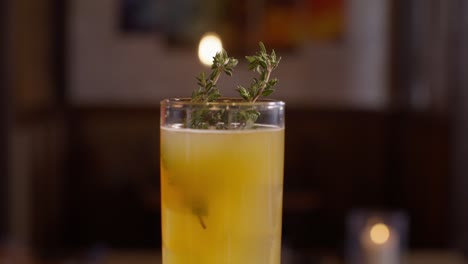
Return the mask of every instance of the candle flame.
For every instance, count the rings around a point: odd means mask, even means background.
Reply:
[[[373,243],[378,244],[383,244],[387,242],[390,236],[390,231],[387,225],[386,225],[382,223],[378,223],[374,225],[373,225],[371,229],[370,230],[370,238]]]

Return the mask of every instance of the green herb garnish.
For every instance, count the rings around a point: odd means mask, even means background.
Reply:
[[[246,56],[248,63],[248,70],[257,72],[260,78],[254,78],[251,84],[248,88],[239,85],[236,90],[245,102],[256,102],[261,96],[266,97],[274,92],[273,88],[278,82],[277,78],[270,79],[271,73],[279,64],[281,57],[278,57],[273,49],[270,55],[268,54],[264,44],[259,42],[260,52],[252,56]],[[227,76],[232,76],[234,67],[238,64],[238,60],[229,56],[224,49],[213,57],[212,72],[207,78],[204,72],[195,78],[199,87],[192,94],[191,102],[206,103],[215,101],[222,96],[216,84],[223,71]],[[224,109],[215,109],[207,104],[206,107],[199,108],[191,112],[187,124],[189,128],[204,129],[222,129],[233,128],[228,123],[226,114]],[[239,124],[235,127],[239,129],[252,127],[257,119],[261,114],[253,108],[248,110],[242,110],[235,116]]]
[[[264,45],[261,41],[259,44],[261,51],[257,54],[253,56],[245,56],[249,63],[248,67],[249,71],[256,71],[260,75],[259,79],[255,78],[249,88],[245,88],[239,85],[237,90],[243,99],[249,102],[255,102],[261,96],[267,96],[273,93],[274,91],[273,87],[277,84],[278,80],[275,78],[270,80],[270,76],[272,71],[276,69],[282,57],[277,57],[274,50],[269,54],[268,54]]]
[[[224,73],[229,76],[232,76],[234,67],[238,64],[238,60],[229,56],[225,50],[220,51],[213,58],[213,63],[211,67],[212,71],[208,77],[203,73],[196,77],[199,88],[193,92],[191,101],[193,102],[202,103],[213,102],[221,96],[216,84],[221,74]],[[190,128],[207,129],[217,125],[219,121],[223,119],[224,112],[220,111],[210,111],[209,107],[205,107],[192,111],[188,125]]]
[[[264,45],[261,41],[259,42],[260,52],[252,56],[246,56],[248,63],[248,70],[257,72],[260,76],[254,79],[249,87],[238,86],[236,90],[244,101],[249,102],[256,102],[259,98],[268,96],[274,92],[273,88],[279,81],[275,78],[271,79],[271,72],[276,69],[281,59],[276,54],[274,50],[269,55]],[[192,93],[191,102],[202,103],[214,102],[221,97],[221,93],[217,87],[217,83],[222,73],[232,77],[234,67],[238,64],[238,60],[229,56],[224,49],[213,57],[212,71],[208,77],[203,73],[196,77],[198,88]],[[217,108],[207,103],[204,107],[195,108],[187,118],[187,125],[189,128],[204,129],[225,129],[232,128],[227,119],[228,116],[226,110]],[[260,114],[254,107],[247,109],[240,110],[235,115],[236,123],[235,128],[242,129],[253,127]],[[208,216],[208,208],[206,202],[198,200],[190,205],[191,212],[197,217],[203,230],[207,228],[204,217]]]
[[[208,212],[207,208],[206,203],[201,203],[199,200],[198,202],[194,202],[192,205],[192,213],[197,217],[202,228],[205,229],[207,228],[206,224],[203,219],[203,217],[208,216]]]
[[[199,88],[192,93],[192,102],[210,102],[214,101],[220,97],[221,95],[216,85],[217,82],[220,76],[223,72],[229,76],[232,76],[233,68],[238,64],[238,60],[229,56],[225,50],[220,51],[213,58],[213,63],[211,67],[212,71],[208,78],[206,77],[205,73],[202,73],[197,77]]]

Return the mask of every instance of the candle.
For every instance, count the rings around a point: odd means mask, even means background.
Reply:
[[[361,235],[361,241],[363,252],[363,256],[364,264],[400,264],[400,242],[398,233],[393,229],[385,224],[380,222],[376,223],[372,224],[365,227]]]

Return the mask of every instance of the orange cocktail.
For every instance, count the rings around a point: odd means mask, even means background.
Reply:
[[[283,104],[270,103],[260,103],[262,116],[268,116],[268,105],[276,109],[274,122],[266,122],[246,128],[208,129],[197,129],[187,128],[179,122],[167,122],[167,118],[179,110],[171,111],[168,101],[162,111],[162,118],[166,118],[161,127],[161,183],[162,207],[163,264],[250,264],[280,264],[284,145]]]

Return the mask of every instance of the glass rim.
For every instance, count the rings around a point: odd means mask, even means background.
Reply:
[[[259,99],[255,102],[246,102],[243,98],[229,97],[221,97],[214,101],[210,102],[191,102],[191,98],[187,98],[171,98],[165,99],[160,101],[160,105],[177,106],[281,106],[285,107],[285,102],[280,100],[272,99]]]

